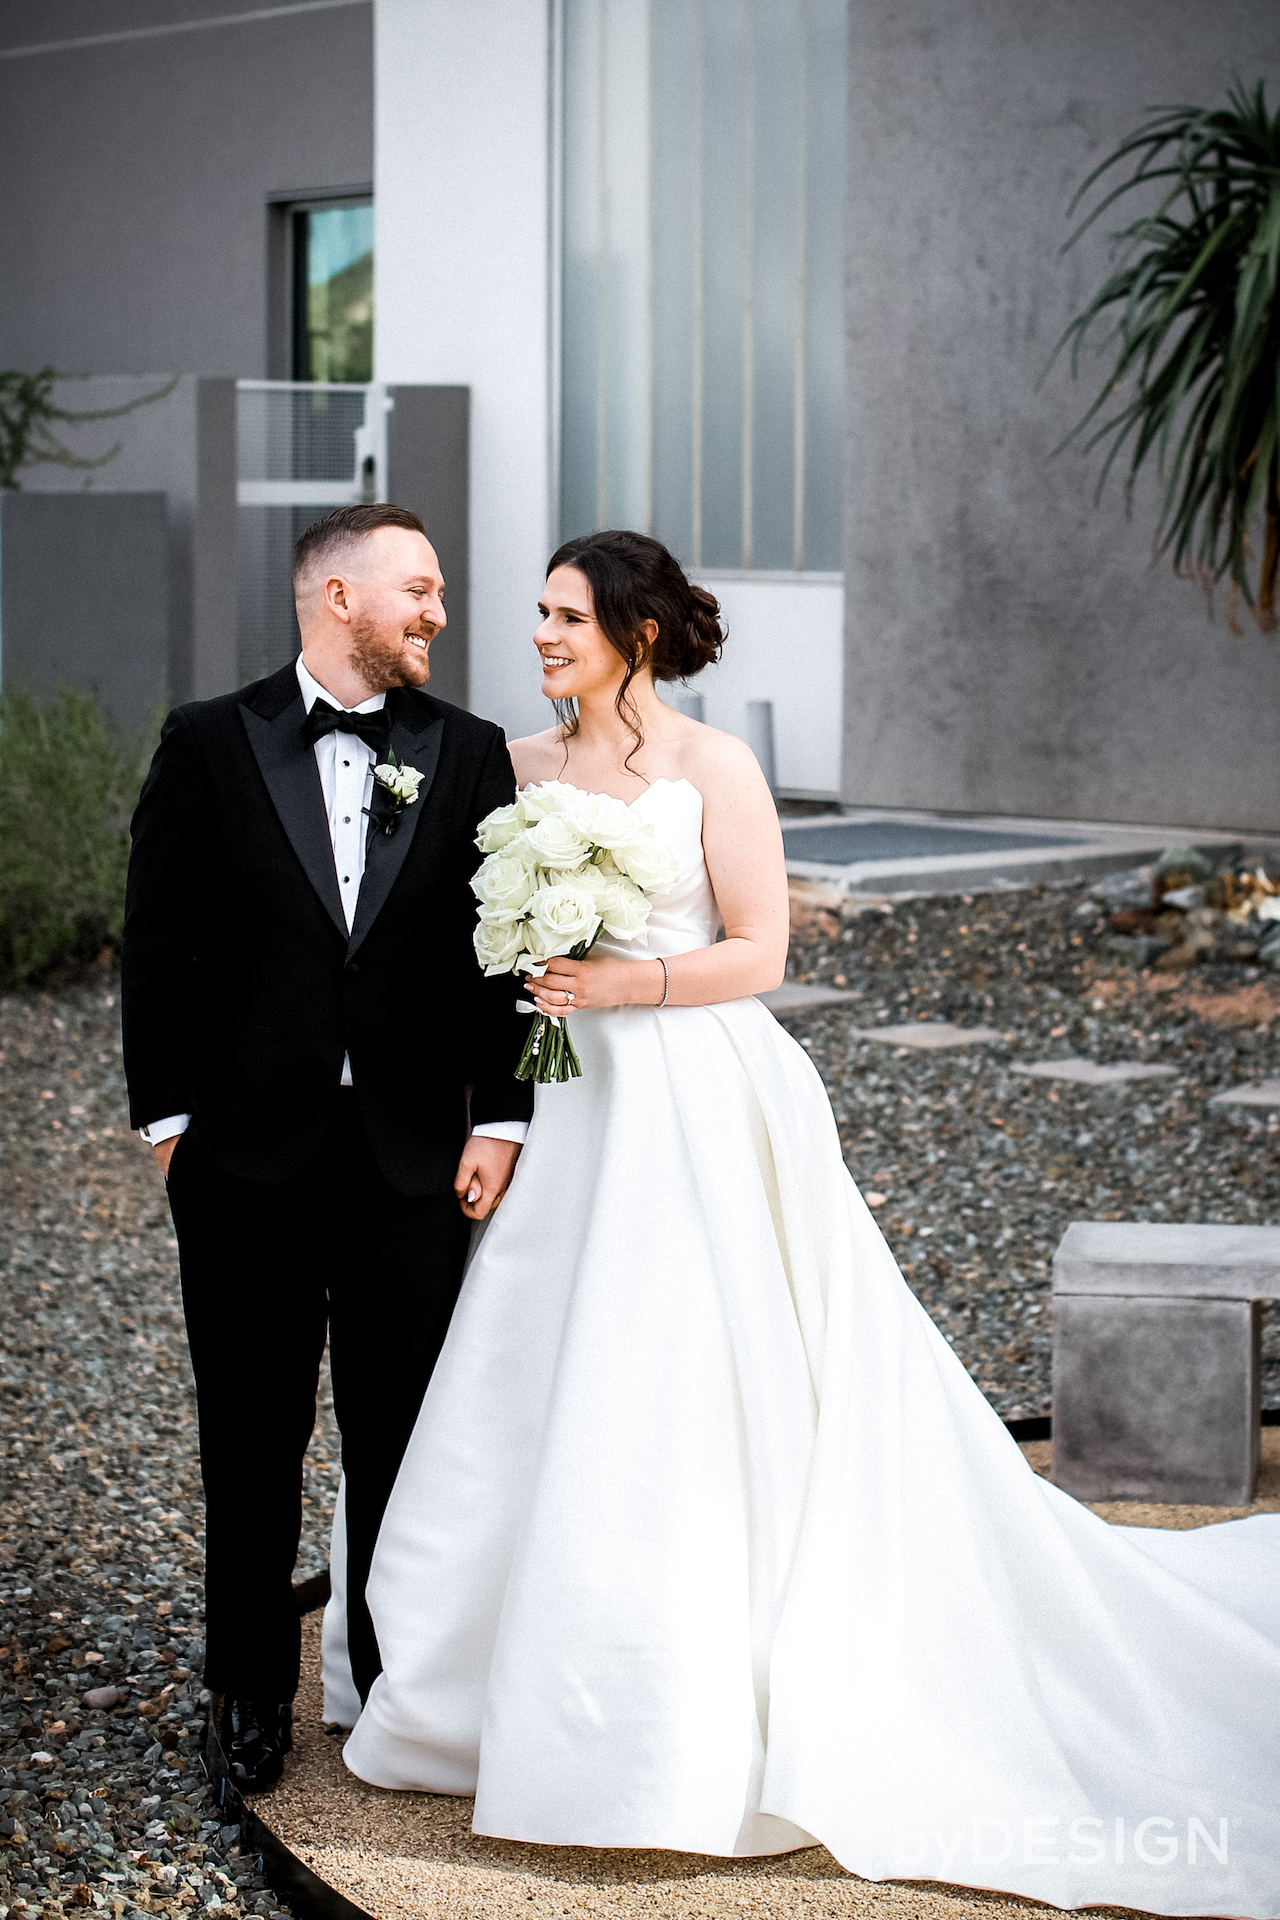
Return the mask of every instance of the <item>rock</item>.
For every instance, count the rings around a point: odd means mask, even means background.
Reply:
[[[1206,901],[1205,888],[1201,885],[1191,885],[1167,891],[1163,894],[1162,905],[1177,908],[1185,911],[1203,907]]]
[[[1214,867],[1205,855],[1193,848],[1168,848],[1161,855],[1153,871],[1158,892],[1206,883],[1214,877]]]
[[[1258,948],[1256,957],[1260,963],[1276,971],[1280,971],[1280,930],[1269,935]]]
[[[86,1705],[96,1710],[107,1711],[119,1704],[124,1697],[114,1686],[89,1689],[82,1697]]]
[[[1158,957],[1154,963],[1155,970],[1162,972],[1172,972],[1190,969],[1198,964],[1202,950],[1198,945],[1187,942],[1170,949]]]
[[[1091,886],[1089,898],[1113,909],[1147,907],[1151,905],[1154,868],[1145,865],[1105,876]],[[1082,913],[1085,902],[1076,911]]]
[[[1100,950],[1103,955],[1139,969],[1151,966],[1158,956],[1166,952],[1169,944],[1167,940],[1151,935],[1141,934],[1132,936],[1124,935],[1112,935],[1103,941]]]
[[[1223,918],[1210,908],[1200,908],[1185,917],[1181,940],[1167,952],[1161,954],[1154,962],[1156,970],[1164,972],[1183,970],[1197,965],[1201,960],[1212,955],[1217,944],[1217,928]]]

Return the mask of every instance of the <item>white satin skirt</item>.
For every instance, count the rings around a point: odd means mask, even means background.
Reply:
[[[1113,1528],[1037,1476],[911,1293],[845,1168],[828,1099],[810,1060],[755,1000],[697,1009],[622,1009],[573,1017],[584,1078],[543,1090],[512,1188],[474,1258],[380,1535],[368,1593],[385,1666],[361,1714],[346,1665],[340,1581],[326,1619],[326,1715],[354,1725],[344,1756],[358,1777],[386,1787],[475,1796],[475,1830],[524,1841],[747,1856],[823,1843],[854,1874],[994,1887],[1066,1907],[1107,1901],[1171,1915],[1280,1916],[1280,1516],[1177,1532]]]

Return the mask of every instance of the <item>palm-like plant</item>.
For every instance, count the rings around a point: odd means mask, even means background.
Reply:
[[[1116,355],[1103,390],[1062,446],[1086,434],[1086,450],[1109,445],[1097,492],[1123,448],[1130,446],[1128,488],[1152,452],[1165,485],[1155,550],[1171,553],[1178,572],[1193,572],[1209,590],[1229,572],[1233,604],[1238,589],[1264,631],[1275,631],[1280,545],[1280,115],[1269,117],[1262,83],[1250,94],[1237,82],[1225,110],[1171,108],[1158,111],[1089,175],[1072,202],[1072,209],[1115,167],[1131,167],[1069,238],[1069,249],[1121,195],[1168,181],[1157,207],[1112,236],[1113,273],[1059,340],[1054,357],[1070,343],[1073,377],[1088,333],[1106,313],[1116,322],[1106,344]],[[1250,585],[1251,529],[1262,523],[1263,539],[1256,594]]]

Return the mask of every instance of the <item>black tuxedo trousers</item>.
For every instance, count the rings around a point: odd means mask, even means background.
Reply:
[[[184,1306],[197,1392],[202,1473],[206,1498],[206,1683],[212,1690],[270,1702],[292,1700],[298,1684],[301,1627],[291,1581],[300,1536],[303,1460],[312,1433],[320,1364],[328,1331],[333,1389],[346,1481],[349,1647],[353,1676],[363,1698],[381,1666],[364,1590],[379,1525],[457,1297],[471,1229],[453,1196],[404,1197],[391,1189],[370,1151],[352,1092],[341,1092],[325,1138],[310,1164],[285,1182],[265,1186],[226,1172],[203,1150],[199,1121],[180,1139],[170,1163],[168,1191],[179,1243]]]

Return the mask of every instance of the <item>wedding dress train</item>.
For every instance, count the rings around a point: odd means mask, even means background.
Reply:
[[[583,1079],[538,1089],[536,1116],[509,1193],[479,1246],[386,1514],[367,1591],[385,1665],[361,1714],[344,1660],[341,1580],[325,1621],[326,1716],[355,1724],[344,1754],[355,1774],[379,1786],[475,1796],[476,1831],[531,1842],[760,1855],[822,1842],[855,1874],[995,1887],[1066,1907],[1108,1901],[1173,1915],[1280,1915],[1280,1516],[1175,1533],[1112,1527],[1036,1475],[907,1286],[844,1165],[828,1098],[808,1057],[755,999],[692,1009],[635,1007],[573,1015]],[[657,781],[637,803],[681,857],[680,881],[654,908],[647,953],[669,956],[710,942],[719,921],[701,853],[701,797],[688,782]]]

